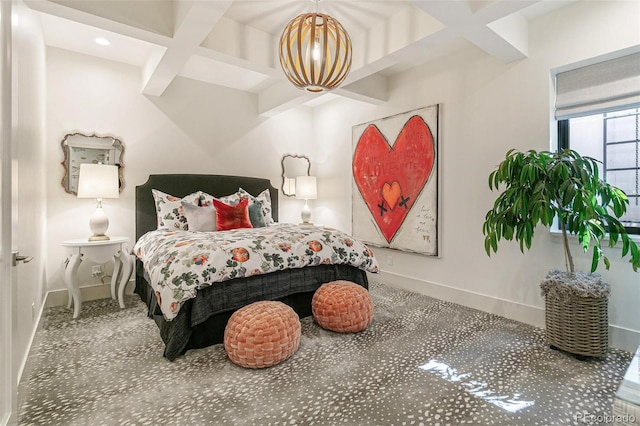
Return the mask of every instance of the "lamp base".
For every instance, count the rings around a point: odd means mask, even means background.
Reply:
[[[300,224],[307,225],[313,225],[310,221],[311,215],[311,211],[309,206],[308,205],[307,200],[305,200],[305,203],[302,209],[301,214],[302,223]]]
[[[89,238],[89,241],[102,241],[110,239],[106,234],[109,224],[108,218],[104,212],[101,203],[101,199],[98,199],[98,204],[96,209],[92,216],[91,216],[89,224],[92,234]]]

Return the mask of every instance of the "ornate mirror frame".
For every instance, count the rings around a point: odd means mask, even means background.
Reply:
[[[282,180],[281,189],[283,194],[288,197],[295,197],[295,177],[298,176],[305,175],[310,176],[310,170],[311,164],[309,158],[303,155],[286,154],[281,158],[282,176]]]
[[[120,140],[111,136],[99,136],[95,134],[88,135],[78,132],[65,135],[61,142],[61,146],[65,157],[61,163],[64,169],[64,173],[61,183],[66,192],[77,196],[78,180],[80,164],[87,163],[99,163],[119,166],[119,190],[121,193],[124,187],[123,170],[124,167],[122,159],[124,151],[124,146]]]

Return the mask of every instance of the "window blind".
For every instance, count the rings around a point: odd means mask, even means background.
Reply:
[[[563,72],[556,74],[556,91],[555,116],[557,120],[572,118],[584,115],[604,112],[608,110],[634,107],[640,105],[640,51],[628,55]]]

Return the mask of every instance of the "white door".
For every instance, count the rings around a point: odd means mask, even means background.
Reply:
[[[45,51],[39,17],[29,10],[21,0],[0,0],[0,258],[0,425],[17,423],[18,407],[20,400],[18,379],[26,377],[25,369],[31,341],[35,331],[37,316],[43,304],[45,289],[43,274],[43,243],[46,197],[44,193],[44,170],[46,166],[44,158],[44,113]],[[23,252],[18,254],[35,256],[35,261],[27,264],[20,262],[12,266],[12,253]]]
[[[14,365],[12,340],[13,314],[12,305],[13,299],[14,277],[11,259],[12,235],[12,163],[11,153],[12,136],[12,119],[11,108],[12,104],[11,71],[11,2],[0,1],[0,136],[1,140],[0,167],[0,190],[1,194],[0,223],[0,295],[0,358],[0,424],[7,424],[11,415],[15,411],[17,403],[17,371]]]

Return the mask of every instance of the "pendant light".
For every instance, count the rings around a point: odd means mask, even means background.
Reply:
[[[328,15],[318,13],[318,1],[316,0],[316,13],[301,14],[290,21],[284,29],[280,40],[279,55],[281,66],[287,77],[296,87],[311,92],[321,92],[331,90],[339,86],[347,76],[351,67],[352,50],[350,37],[341,24],[335,19]]]

